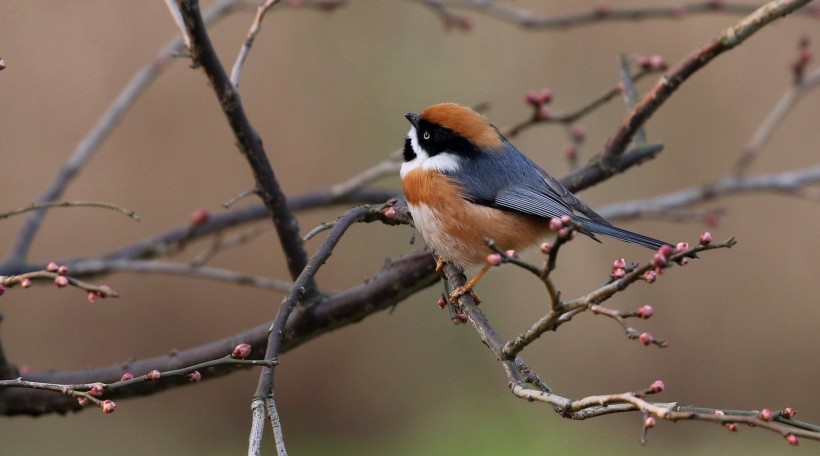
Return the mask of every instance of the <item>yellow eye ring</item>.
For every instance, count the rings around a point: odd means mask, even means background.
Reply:
[[[431,135],[430,134],[428,131],[425,131],[423,134],[423,139],[428,140],[429,140]]]

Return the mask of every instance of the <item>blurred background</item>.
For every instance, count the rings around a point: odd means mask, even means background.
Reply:
[[[408,125],[402,114],[442,101],[491,105],[487,117],[502,129],[529,116],[523,93],[549,86],[554,92],[553,111],[572,111],[618,83],[618,57],[658,54],[675,63],[740,18],[725,14],[695,15],[679,20],[607,23],[561,31],[529,31],[469,11],[473,31],[446,30],[430,9],[411,1],[354,1],[331,14],[283,7],[268,14],[240,79],[240,93],[288,195],[334,185],[377,163],[401,146]],[[736,248],[711,252],[690,266],[668,272],[653,286],[638,284],[607,303],[620,310],[654,305],[655,317],[633,325],[669,341],[669,348],[646,347],[627,339],[612,320],[585,314],[533,344],[523,356],[557,392],[569,397],[636,390],[662,378],[668,389],[656,399],[702,406],[747,409],[797,407],[799,419],[820,422],[819,365],[820,324],[820,209],[816,201],[769,193],[726,197],[698,207],[726,209],[717,226],[656,220],[625,221],[624,227],[667,240],[693,242],[708,228],[718,240],[737,237]],[[277,374],[276,396],[288,446],[293,454],[567,454],[632,454],[640,448],[641,416],[634,413],[579,422],[559,418],[548,406],[516,400],[509,392],[502,369],[469,326],[455,327],[436,306],[437,285],[386,311],[288,352]],[[0,55],[8,65],[0,75],[1,211],[30,204],[53,181],[59,168],[135,72],[178,33],[163,2],[4,2],[0,4]],[[32,261],[97,255],[186,223],[194,209],[222,210],[220,204],[254,185],[204,74],[182,59],[173,63],[133,107],[67,191],[65,198],[103,200],[136,210],[143,219],[138,223],[112,211],[83,208],[51,210],[33,247]],[[282,298],[280,293],[195,279],[118,273],[95,281],[113,286],[123,297],[89,304],[83,292],[40,284],[28,290],[11,289],[0,300],[3,345],[10,360],[33,370],[86,368],[159,355],[221,338],[272,319]],[[820,42],[818,20],[796,15],[771,25],[694,76],[648,123],[649,140],[666,144],[658,159],[582,193],[593,208],[712,182],[726,173],[764,117],[790,85],[799,39]],[[0,418],[2,454],[237,454],[245,451],[257,371],[245,372],[136,400],[122,400],[113,416],[92,408],[70,416]],[[323,290],[342,290],[378,272],[385,259],[412,251],[410,227],[354,226],[317,277]],[[783,439],[767,431],[743,428],[735,435],[714,424],[661,422],[649,435],[648,451],[661,454],[778,454],[789,450]],[[498,267],[479,285],[484,310],[501,334],[510,338],[544,313],[547,301],[540,284],[520,269]],[[749,173],[780,172],[818,164],[820,91],[806,95],[767,144]],[[580,239],[564,250],[556,277],[565,297],[576,297],[604,281],[614,258],[647,262],[650,252],[611,240],[600,245]],[[257,275],[288,279],[273,229],[251,243],[219,255],[211,264]],[[561,126],[538,126],[513,139],[514,144],[558,177],[570,170],[561,152],[568,138]],[[209,28],[224,65],[231,66],[254,16],[250,7]],[[579,160],[584,164],[616,128],[626,108],[619,99],[580,121],[589,133]],[[518,1],[509,4],[551,16],[590,11],[598,2]],[[9,252],[26,218],[18,216],[0,221],[0,252]],[[303,232],[342,214],[345,206],[298,214]],[[184,262],[208,245],[200,241],[176,258]],[[613,6],[667,5],[678,2],[637,0]],[[399,190],[397,175],[377,184]],[[816,452],[817,443],[805,441],[799,451]],[[269,431],[265,449],[274,451]],[[312,252],[321,240],[306,244]]]

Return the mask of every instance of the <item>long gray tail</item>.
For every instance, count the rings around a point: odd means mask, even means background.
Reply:
[[[620,228],[588,219],[579,217],[584,228],[593,233],[608,236],[622,241],[639,245],[653,250],[657,250],[664,245],[674,246],[672,244]]]

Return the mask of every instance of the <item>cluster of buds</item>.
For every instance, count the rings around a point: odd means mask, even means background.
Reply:
[[[586,136],[586,128],[580,124],[574,124],[569,130],[571,142],[564,147],[563,154],[568,163],[573,167],[577,166],[579,149],[583,142]]]
[[[535,115],[538,120],[546,120],[551,118],[551,111],[548,105],[553,100],[553,94],[552,90],[548,88],[544,88],[539,91],[528,91],[525,95],[525,101],[535,109]]]
[[[67,277],[68,272],[68,268],[64,265],[60,265],[52,260],[46,267],[46,271],[59,274],[54,280],[56,287],[62,288],[69,285],[69,281]]]
[[[518,258],[518,253],[514,250],[507,250],[503,255],[499,253],[495,252],[488,255],[486,261],[491,266],[499,266],[504,263],[506,259],[511,258]]]
[[[615,280],[621,279],[625,276],[626,272],[625,270],[626,266],[626,262],[624,258],[622,258],[614,261],[612,265],[612,270],[611,277]]]
[[[556,232],[559,238],[567,240],[571,240],[573,236],[573,232],[574,224],[570,216],[565,215],[560,218],[554,218],[550,219],[549,226],[551,230]]]

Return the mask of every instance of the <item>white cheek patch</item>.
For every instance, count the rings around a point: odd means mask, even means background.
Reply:
[[[462,159],[458,156],[448,152],[444,152],[425,160],[422,165],[422,169],[427,170],[434,170],[446,173],[447,172],[456,172],[460,170]]]
[[[402,164],[400,174],[403,177],[410,172],[417,169],[426,170],[433,170],[441,172],[456,172],[460,170],[462,158],[452,153],[446,152],[440,153],[432,157],[418,144],[418,140],[415,128],[411,127],[407,137],[409,138],[411,146],[416,156],[413,160],[407,161]]]

